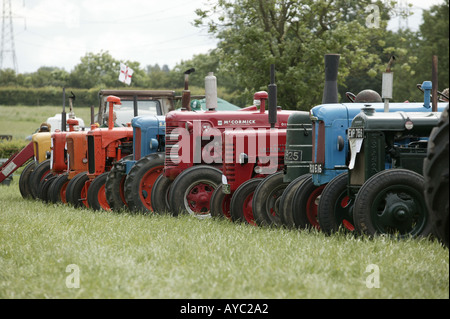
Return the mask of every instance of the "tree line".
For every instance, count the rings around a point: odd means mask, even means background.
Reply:
[[[202,8],[196,10],[197,18],[194,23],[198,28],[207,28],[208,32],[219,40],[216,48],[205,54],[198,54],[187,60],[181,60],[172,70],[166,65],[153,64],[142,67],[137,61],[118,61],[107,51],[85,54],[71,72],[58,67],[44,66],[32,73],[17,74],[11,69],[0,70],[0,87],[44,88],[51,87],[66,87],[90,90],[97,88],[126,88],[163,89],[184,88],[183,72],[193,66],[197,70],[188,78],[191,86],[204,88],[204,78],[210,71],[215,73],[222,97],[239,106],[246,106],[251,103],[254,92],[268,89],[270,64],[275,64],[278,93],[278,104],[288,109],[307,110],[321,102],[324,79],[324,54],[337,53],[341,55],[338,80],[341,101],[345,101],[345,92],[349,91],[356,94],[363,89],[373,89],[381,94],[381,77],[390,58],[395,55],[395,62],[392,68],[394,75],[394,101],[420,101],[424,97],[415,85],[431,79],[431,63],[433,54],[438,56],[439,86],[440,91],[449,86],[449,0],[424,11],[422,23],[417,31],[403,28],[395,31],[387,30],[387,23],[394,16],[405,16],[408,12],[397,12],[393,1],[348,0],[230,0],[210,1]],[[130,87],[117,81],[121,62],[135,70]]]

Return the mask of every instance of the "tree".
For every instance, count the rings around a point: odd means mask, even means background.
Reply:
[[[81,63],[75,66],[74,70],[70,73],[70,85],[73,87],[85,88],[102,87],[107,87],[111,88],[126,85],[118,81],[118,78],[120,70],[120,62],[122,62],[134,70],[134,72],[130,86],[145,87],[147,78],[145,72],[141,69],[138,62],[126,61],[119,61],[111,56],[108,51],[102,51],[98,54],[88,53],[83,57],[81,59]]]
[[[324,83],[324,67],[323,58],[326,53],[337,53],[341,55],[338,81],[345,89],[345,80],[354,74],[375,77],[390,59],[389,53],[383,53],[383,39],[385,35],[389,9],[383,1],[377,1],[374,7],[371,1],[345,0],[294,1],[286,0],[221,0],[214,4],[210,4],[205,10],[197,9],[197,19],[194,24],[199,27],[207,27],[209,32],[220,40],[216,52],[219,58],[221,71],[228,74],[233,74],[236,84],[244,88],[242,94],[250,96],[256,91],[268,88],[270,64],[275,64],[279,104],[286,108],[307,110],[320,102]],[[375,17],[372,25],[367,22],[371,15]],[[372,12],[368,8],[377,8]]]

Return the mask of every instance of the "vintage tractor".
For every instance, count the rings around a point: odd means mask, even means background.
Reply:
[[[75,178],[71,179],[66,189],[66,198],[75,206],[79,206],[81,201],[87,207],[98,209],[103,208],[110,209],[105,197],[104,186],[108,172],[112,166],[113,162],[119,160],[127,155],[132,154],[132,138],[133,132],[131,127],[114,127],[114,121],[113,116],[109,116],[108,124],[108,128],[94,128],[86,133],[87,145],[87,165],[88,171],[77,174]],[[114,105],[121,105],[120,98],[110,95],[107,99],[109,106],[109,114],[112,115],[114,111]],[[71,196],[67,196],[68,192]]]
[[[338,230],[345,222],[355,227],[358,233],[369,235],[383,234],[404,237],[428,236],[431,232],[431,224],[424,196],[423,160],[427,154],[427,141],[431,131],[438,123],[440,116],[439,112],[376,112],[374,108],[367,105],[353,120],[348,130],[348,139],[350,146],[350,159],[347,172],[342,173],[331,180],[324,189],[319,202],[318,217],[321,228],[328,233]]]
[[[386,102],[382,103],[381,97],[376,92],[369,90],[364,90],[357,95],[351,103],[338,103],[337,97],[328,99],[326,103],[312,108],[310,114],[313,129],[312,134],[312,162],[310,166],[310,176],[300,175],[291,175],[290,179],[298,185],[296,187],[288,185],[284,194],[290,194],[288,203],[283,202],[283,194],[280,207],[282,219],[287,226],[301,228],[310,227],[321,228],[317,219],[319,199],[322,199],[321,195],[328,182],[338,175],[347,172],[348,157],[349,151],[347,136],[347,130],[353,119],[368,102],[377,111],[386,111]],[[392,112],[398,111],[419,112],[426,112],[430,110],[430,100],[431,82],[425,81],[422,86],[426,90],[424,103],[391,103],[387,111]],[[344,226],[353,230],[353,225],[344,220]],[[324,91],[325,97],[327,87],[326,85]],[[289,165],[287,165],[287,172],[289,172]],[[287,150],[291,146],[287,145]]]
[[[73,101],[75,100],[75,96],[73,93],[69,98],[69,104],[70,108],[68,119],[65,109],[65,89],[63,89],[63,110],[59,117],[55,116],[55,124],[60,124],[60,129],[53,129],[51,136],[51,149],[46,155],[46,160],[37,165],[30,177],[30,186],[35,198],[45,201],[51,200],[52,202],[56,202],[54,198],[61,195],[59,194],[50,194],[49,190],[54,180],[58,178],[60,174],[64,174],[67,169],[66,135],[70,132],[79,131],[80,129],[80,120],[75,115],[73,111]]]
[[[122,207],[125,201],[123,194],[124,176],[119,169],[124,160],[132,160],[132,151],[133,129],[127,121],[132,121],[137,115],[142,113],[151,118],[158,117],[174,107],[174,91],[130,90],[101,90],[99,94],[99,111],[95,119],[101,122],[106,118],[109,111],[105,106],[109,103],[107,94],[115,94],[114,96],[120,98],[121,108],[113,106],[117,119],[116,125],[123,126],[110,129],[108,121],[108,129],[102,128],[95,135],[93,131],[98,129],[93,125],[90,133],[85,132],[84,136],[80,134],[76,135],[71,134],[68,138],[69,152],[69,158],[74,158],[70,163],[66,193],[67,200],[76,207],[81,205],[98,209],[102,208],[109,209],[110,205],[103,190],[108,176],[110,177],[109,198],[114,208]],[[94,185],[101,184],[99,193],[90,197],[93,203],[89,205],[87,194],[90,181],[88,174],[90,163],[92,169],[97,165],[97,175],[104,169],[104,173],[113,171],[111,175],[103,174],[100,182],[97,181]],[[103,166],[98,162],[89,162],[89,152],[74,152],[83,145],[87,151],[88,139],[97,141],[97,146],[91,149],[98,153],[97,158],[106,162]],[[123,132],[127,132],[127,142],[124,138]],[[96,137],[88,138],[88,134]],[[114,153],[121,158],[115,158]],[[132,166],[130,161],[128,169]],[[143,149],[148,145],[142,145]],[[118,163],[118,169],[114,168]],[[95,174],[90,176],[94,179]],[[100,196],[100,200],[95,196]]]
[[[278,198],[285,186],[282,180],[282,171],[285,162],[286,126],[275,128],[277,121],[277,89],[274,80],[274,70],[272,66],[271,73],[271,82],[269,86],[269,120],[272,128],[259,128],[255,131],[254,129],[224,131],[223,136],[223,169],[222,185],[216,189],[211,198],[210,204],[211,208],[211,216],[220,217],[224,216],[236,222],[243,222],[255,225],[264,225],[278,223]],[[293,117],[310,126],[309,112],[292,112],[288,119],[287,127]],[[258,190],[255,203],[253,200],[254,191]],[[263,92],[265,96],[267,100],[267,93]],[[297,153],[296,157],[302,156]],[[264,98],[261,103],[265,102]]]
[[[423,164],[423,174],[425,181],[424,186],[425,190],[424,194],[431,223],[433,227],[433,231],[437,238],[441,240],[448,249],[449,245],[449,156],[449,106],[448,105],[442,113],[441,118],[438,124],[432,131],[429,137],[427,155]]]
[[[19,181],[19,189],[23,198],[34,198],[39,197],[39,184],[42,179],[49,171],[49,161],[47,157],[52,147],[52,135],[55,131],[59,131],[53,124],[59,124],[62,130],[66,130],[67,127],[74,127],[80,119],[75,117],[72,107],[72,102],[75,98],[74,94],[69,98],[70,108],[69,119],[66,118],[65,107],[65,89],[63,89],[63,111],[58,118],[57,116],[48,119],[41,126],[38,133],[33,134],[30,143],[21,151],[14,155],[1,167],[0,182],[5,178],[9,176],[16,170],[24,164],[28,162],[21,174]],[[48,167],[45,169],[41,168],[44,166]],[[34,160],[28,161],[33,158],[34,156]]]
[[[267,95],[261,92],[256,94],[256,97],[264,108],[259,109],[255,105],[236,111],[216,111],[217,94],[215,77],[210,74],[205,79],[205,88],[207,104],[207,111],[199,112],[190,112],[185,108],[179,111],[170,112],[166,116],[166,140],[165,163],[163,172],[154,183],[151,195],[153,209],[159,213],[169,212],[175,215],[186,212],[202,217],[210,215],[210,199],[214,191],[222,181],[222,133],[226,130],[231,130],[237,128],[270,128],[265,103],[261,101],[267,99]],[[278,120],[275,127],[285,127],[288,116],[293,112],[283,111],[278,111]]]

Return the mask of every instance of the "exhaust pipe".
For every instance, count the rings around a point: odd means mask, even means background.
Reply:
[[[340,55],[338,54],[325,54],[325,84],[323,93],[322,104],[338,103],[338,93],[337,82],[338,70]]]
[[[186,109],[189,111],[191,111],[190,104],[190,92],[188,88],[189,84],[188,78],[191,73],[195,72],[195,68],[191,68],[184,72],[185,87],[184,88],[182,95],[182,109]]]
[[[270,83],[268,86],[268,99],[269,109],[268,114],[269,122],[271,126],[271,128],[274,128],[276,123],[277,123],[277,87],[275,83],[275,67],[273,63],[270,67]]]
[[[62,132],[66,131],[67,127],[66,124],[66,120],[65,103],[65,89],[63,86],[63,109],[61,115],[61,130]]]

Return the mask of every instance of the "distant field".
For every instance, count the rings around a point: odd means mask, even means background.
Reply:
[[[0,135],[12,135],[14,139],[24,139],[35,132],[39,128],[40,124],[56,114],[62,112],[62,107],[54,106],[41,106],[37,107],[25,106],[0,106]],[[90,108],[86,107],[74,108],[74,112],[76,116],[82,118],[87,126],[90,124]],[[66,105],[66,113],[68,113],[69,109]]]
[[[0,186],[0,299],[19,298],[100,298],[227,299],[231,298],[246,299],[260,298],[264,299],[381,298],[391,299],[404,298],[449,298],[449,250],[429,239],[397,241],[384,238],[370,240],[343,234],[328,237],[321,233],[256,227],[211,219],[201,220],[187,216],[180,217],[135,215],[127,213],[99,212],[21,199],[16,176],[11,186]]]

